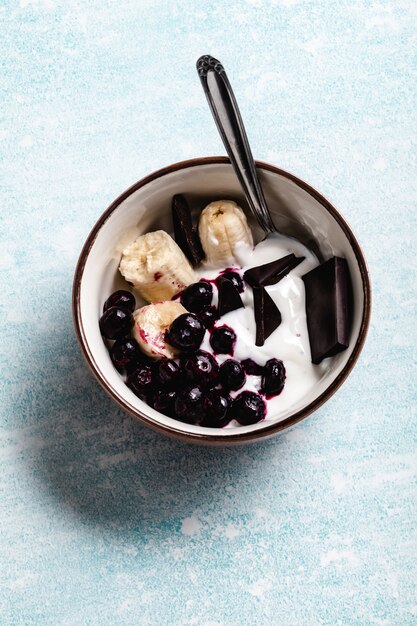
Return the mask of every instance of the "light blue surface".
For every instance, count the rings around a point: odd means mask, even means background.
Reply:
[[[3,0],[0,50],[5,103],[1,129],[2,338],[0,347],[2,371],[0,504],[1,508],[0,624],[57,625],[174,624],[187,625],[405,625],[417,623],[416,566],[416,514],[415,257],[417,195],[416,156],[416,5],[414,1],[376,2],[279,0],[238,2],[93,1]],[[202,449],[172,441],[138,425],[110,400],[88,372],[73,333],[70,300],[73,270],[82,244],[99,214],[127,186],[158,167],[189,157],[224,153],[195,71],[195,60],[209,52],[223,61],[238,98],[255,155],[298,174],[320,190],[341,209],[364,247],[373,280],[374,310],[368,341],[356,369],[336,396],[308,420],[286,434],[262,444],[232,449]]]

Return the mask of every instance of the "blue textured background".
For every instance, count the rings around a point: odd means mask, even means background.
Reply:
[[[416,467],[415,268],[417,189],[415,136],[417,16],[415,0],[390,2],[251,0],[246,2],[118,1],[2,0],[0,54],[5,103],[1,126],[1,352],[2,380],[0,460],[0,502],[1,511],[0,624],[78,625],[173,624],[205,626],[269,624],[305,626],[351,624],[404,625],[417,622]],[[171,441],[137,424],[110,401],[86,369],[72,329],[70,298],[73,271],[82,243],[99,214],[124,188],[156,168],[188,157],[224,153],[205,101],[193,64],[205,52],[222,59],[236,92],[256,156],[286,168],[312,183],[339,206],[363,244],[370,267],[374,292],[374,311],[369,337],[359,363],[342,389],[318,413],[283,436],[245,448],[203,449]]]

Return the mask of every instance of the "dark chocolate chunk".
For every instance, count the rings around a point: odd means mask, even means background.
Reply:
[[[348,265],[346,259],[338,257],[334,257],[309,272],[302,277],[305,285],[307,323],[313,364],[318,364],[325,358],[332,356],[347,348],[349,344],[352,293],[351,288],[351,283]]]
[[[252,268],[251,268],[244,273],[244,277],[247,283],[253,287],[265,286],[275,284],[287,275],[290,271],[296,267],[303,261],[305,257],[297,257],[291,253],[291,254],[266,264]]]
[[[281,315],[278,308],[264,287],[254,287],[253,290],[255,319],[256,323],[256,345],[260,346],[264,345],[264,342],[281,323]]]
[[[232,281],[222,276],[217,278],[216,282],[218,289],[218,313],[220,317],[231,311],[244,307],[243,303],[238,290],[232,282]]]
[[[176,242],[192,264],[196,265],[204,258],[204,254],[198,234],[192,223],[190,210],[188,204],[183,196],[179,194],[173,197],[172,204],[172,213],[174,230],[174,234]]]

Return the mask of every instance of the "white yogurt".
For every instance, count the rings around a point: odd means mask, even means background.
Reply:
[[[236,332],[237,338],[233,357],[240,361],[249,358],[263,366],[269,358],[275,357],[283,361],[286,369],[286,382],[283,390],[279,395],[267,400],[267,411],[266,420],[275,420],[284,414],[316,385],[326,369],[326,363],[318,366],[311,363],[311,357],[305,310],[305,290],[301,276],[320,264],[315,255],[297,240],[274,233],[254,248],[242,247],[237,256],[241,268],[240,273],[250,268],[270,262],[292,253],[306,258],[283,279],[274,285],[265,288],[281,312],[282,320],[280,325],[268,338],[262,347],[255,346],[255,325],[252,289],[246,284],[242,299],[245,307],[228,313],[216,322],[215,326],[228,325]],[[261,379],[257,376],[247,376],[245,386],[230,395],[235,396],[244,390],[259,391]],[[214,270],[203,265],[198,272],[200,278],[213,279],[219,275],[220,269]],[[209,341],[210,335],[207,331],[200,349],[213,353]],[[221,364],[231,356],[227,355],[216,355],[217,360]],[[217,290],[214,285],[213,304],[217,304]],[[237,426],[237,422],[232,421],[227,427]]]

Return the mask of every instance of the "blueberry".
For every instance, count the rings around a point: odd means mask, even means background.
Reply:
[[[173,386],[178,380],[181,374],[179,365],[172,359],[162,359],[155,365],[156,375],[158,380],[162,386]]]
[[[129,332],[133,324],[133,319],[132,314],[128,309],[115,307],[111,307],[104,312],[99,321],[100,331],[103,336],[108,339],[117,339],[126,336]]]
[[[128,291],[124,290],[118,290],[110,295],[108,299],[105,302],[103,308],[103,312],[110,308],[115,306],[121,308],[129,309],[132,313],[134,311],[136,304],[135,298],[133,294]]]
[[[208,282],[203,280],[201,281],[190,285],[181,293],[180,302],[187,310],[194,313],[198,313],[206,306],[211,304],[213,292],[212,285]]]
[[[185,313],[176,318],[172,323],[167,333],[167,341],[173,346],[184,351],[192,351],[198,349],[204,337],[205,329],[202,323],[195,314],[189,313]]]
[[[149,365],[153,370],[154,363],[152,359],[142,353],[135,357],[130,361],[126,364],[125,369],[126,374],[129,375],[137,369],[143,365]]]
[[[161,413],[174,418],[175,412],[175,401],[178,393],[174,390],[158,390],[152,394],[148,399],[148,404]]]
[[[260,421],[265,417],[266,411],[266,404],[262,397],[256,393],[248,391],[242,391],[233,401],[231,412],[233,417],[242,425],[248,425],[256,423]]]
[[[205,307],[199,312],[198,312],[197,316],[202,323],[206,329],[213,327],[218,318],[218,312],[215,306],[210,305]]]
[[[244,368],[247,375],[256,375],[261,376],[263,373],[263,367],[258,364],[253,360],[249,358],[242,361],[242,364]]]
[[[122,372],[132,364],[141,358],[141,354],[140,349],[136,341],[133,338],[127,337],[125,338],[117,339],[110,350],[110,357],[113,364],[119,372]]]
[[[241,277],[238,273],[233,271],[227,270],[222,273],[221,276],[231,281],[238,291],[241,294],[244,290],[244,283]]]
[[[201,424],[204,415],[203,410],[203,394],[201,388],[195,384],[195,386],[189,387],[179,392],[175,401],[175,414],[178,419],[187,423],[194,424]]]
[[[282,361],[273,357],[272,359],[268,360],[264,368],[264,373],[262,379],[262,384],[261,391],[268,397],[275,396],[281,393],[282,389],[284,388],[286,377],[286,372],[285,367]]]
[[[204,401],[204,419],[202,425],[209,427],[221,427],[226,425],[230,421],[231,417],[229,411],[231,404],[231,398],[223,392],[216,389],[214,389],[207,392]]]
[[[234,346],[236,341],[236,335],[234,331],[228,326],[224,325],[213,329],[210,339],[210,344],[213,350],[217,354],[228,354],[233,355]]]
[[[153,392],[154,378],[152,367],[147,364],[140,364],[128,377],[126,381],[127,386],[139,397],[143,399],[151,392]]]
[[[194,354],[189,356],[183,360],[183,370],[186,377],[191,382],[199,383],[202,387],[212,387],[217,384],[218,380],[219,367],[215,358],[210,353],[200,350]]]
[[[244,385],[246,378],[245,372],[243,366],[237,361],[233,359],[227,359],[220,367],[219,377],[222,384],[225,389],[232,390],[238,390]]]

